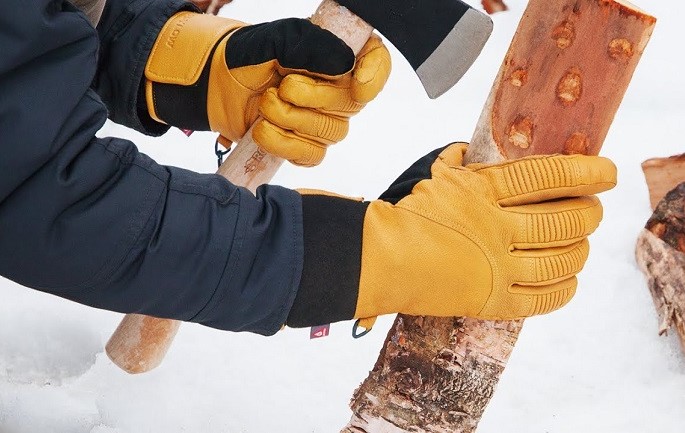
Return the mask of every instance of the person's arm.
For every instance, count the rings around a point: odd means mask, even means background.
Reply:
[[[153,46],[162,27],[172,15],[180,11],[198,11],[191,2],[180,0],[107,0],[102,16],[97,26],[97,31],[100,41],[98,64],[92,86],[107,107],[110,120],[126,126],[148,135],[157,136],[164,134],[170,127],[152,119],[148,113],[144,91],[144,70]]]
[[[290,18],[252,25],[231,19],[202,14],[190,3],[149,0],[109,0],[97,28],[101,43],[99,63],[93,86],[108,108],[110,119],[149,135],[162,135],[170,126],[197,131],[215,130],[220,136],[219,142],[226,147],[243,137],[254,123],[253,138],[265,152],[304,166],[316,165],[322,161],[329,147],[343,139],[348,131],[350,119],[378,95],[389,76],[391,65],[390,55],[379,37],[373,36],[363,48],[356,62],[352,50],[334,34],[304,19]]]
[[[297,192],[274,186],[262,187],[256,197],[216,175],[204,175],[159,165],[138,151],[132,142],[116,138],[95,138],[108,113],[99,96],[91,88],[98,60],[110,62],[106,75],[115,67],[132,82],[141,80],[147,53],[166,18],[189,4],[173,0],[111,1],[100,24],[102,45],[85,15],[69,3],[61,0],[6,0],[6,14],[0,15],[0,132],[0,274],[26,286],[92,306],[122,312],[132,312],[196,322],[221,329],[273,334],[284,324],[299,284],[303,257],[301,199]],[[104,98],[115,96],[110,106],[114,118],[128,118],[128,125],[142,120],[129,108],[135,106],[131,83],[117,82],[100,73],[97,88]],[[116,48],[137,25],[149,35],[137,41],[137,50],[126,54]]]

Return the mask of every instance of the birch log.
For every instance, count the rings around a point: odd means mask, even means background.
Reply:
[[[670,329],[675,329],[681,344],[681,348],[685,354],[685,183],[681,183],[660,201],[654,213],[638,238],[636,253],[637,264],[647,277],[648,286],[660,319],[659,334],[664,334]]]
[[[470,162],[493,162],[535,154],[566,153],[598,154],[601,146],[655,24],[655,18],[627,2],[615,0],[531,0],[518,27],[480,118],[467,156]],[[502,373],[522,326],[522,321],[492,322],[461,318],[430,318],[399,315],[391,329],[374,369],[354,394],[351,404],[353,416],[343,433],[450,433],[474,431]]]
[[[666,158],[655,158],[647,160],[642,163],[642,167],[649,190],[650,199],[650,203],[653,210],[657,207],[658,203],[663,199],[665,195],[679,184],[685,181],[685,154],[673,156]]]

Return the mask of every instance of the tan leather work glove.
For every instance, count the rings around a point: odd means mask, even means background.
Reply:
[[[226,147],[243,136],[261,113],[262,117],[253,130],[254,140],[268,152],[302,166],[318,165],[322,160],[329,146],[343,139],[348,131],[349,118],[358,112],[380,92],[388,78],[391,67],[390,55],[378,36],[373,36],[360,53],[356,63],[352,50],[333,34],[303,19],[287,19],[255,25],[199,13],[181,12],[170,18],[158,36],[146,66],[146,97],[148,112],[157,121],[185,129],[215,131],[220,133],[220,142]]]
[[[389,313],[437,316],[464,316],[488,319],[513,319],[548,313],[568,303],[576,291],[576,274],[582,269],[589,252],[588,236],[596,229],[602,217],[602,206],[594,194],[610,189],[616,185],[616,168],[609,159],[592,156],[538,156],[491,165],[476,164],[461,166],[466,145],[452,145],[424,157],[398,178],[378,200],[368,203],[331,195],[318,191],[303,191],[304,236],[305,258],[300,288],[287,322],[289,326],[310,326],[353,318],[366,319]],[[368,328],[372,320],[361,324]]]

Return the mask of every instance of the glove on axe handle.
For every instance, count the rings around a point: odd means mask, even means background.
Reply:
[[[107,343],[106,351],[110,359],[118,366],[129,373],[134,374],[150,371],[161,363],[177,332],[181,322],[174,320],[158,318],[136,314],[127,314]],[[250,129],[237,145],[217,172],[233,183],[247,188],[254,192],[258,186],[269,182],[282,164],[282,159],[266,153],[252,140],[252,129]],[[345,42],[357,54],[368,40],[373,30],[371,26],[348,10],[332,0],[324,0],[310,19],[313,23],[332,32]]]

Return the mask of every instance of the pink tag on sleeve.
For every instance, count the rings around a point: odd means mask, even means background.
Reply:
[[[326,324],[328,325],[315,326],[311,327],[310,334],[310,339],[314,339],[326,337],[329,335],[330,331],[330,324]]]

